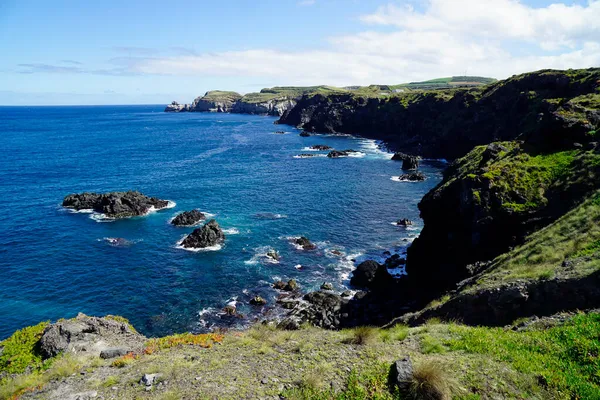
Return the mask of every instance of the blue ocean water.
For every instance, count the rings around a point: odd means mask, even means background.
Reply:
[[[79,311],[90,315],[123,314],[146,335],[160,335],[188,330],[201,331],[216,325],[246,324],[261,315],[278,312],[274,302],[278,293],[269,286],[276,279],[296,278],[304,290],[316,289],[326,280],[342,291],[356,262],[369,257],[380,258],[385,250],[402,250],[420,231],[417,203],[441,178],[441,165],[424,161],[422,170],[429,178],[423,183],[396,182],[390,178],[400,174],[400,163],[390,160],[391,155],[379,149],[375,141],[345,136],[313,136],[302,139],[295,128],[272,125],[276,118],[230,114],[187,113],[178,114],[162,113],[163,106],[97,106],[93,107],[0,107],[0,131],[2,135],[0,174],[0,340],[21,327],[42,321],[75,316]],[[87,191],[102,192],[131,189],[175,202],[177,206],[145,216],[112,222],[95,221],[93,214],[73,213],[59,207],[66,194]],[[176,248],[177,242],[194,228],[171,227],[169,220],[177,213],[195,208],[211,214],[227,232],[225,245],[218,251],[191,252]],[[315,144],[362,151],[359,157],[331,159],[325,157],[293,158]],[[297,250],[287,238],[305,235],[319,246],[315,252]],[[243,319],[221,316],[222,307],[235,300]],[[247,305],[248,298],[259,293],[270,302],[263,310]],[[270,247],[279,251],[282,258],[279,264],[270,263],[262,256]],[[395,220],[406,217],[415,221],[415,227],[409,230],[392,225]],[[127,246],[114,246],[104,239],[119,237],[132,242]],[[289,134],[273,134],[277,130],[286,130]],[[341,250],[342,256],[331,253],[333,249]]]

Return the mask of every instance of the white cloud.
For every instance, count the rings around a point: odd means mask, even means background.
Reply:
[[[381,7],[371,14],[362,16],[360,20],[373,29],[350,35],[328,38],[324,50],[280,51],[264,48],[249,50],[199,54],[189,52],[167,57],[149,57],[135,56],[120,58],[120,66],[132,74],[228,77],[242,78],[249,82],[266,80],[282,85],[365,85],[375,83],[398,83],[446,76],[468,74],[504,78],[514,74],[545,68],[584,68],[600,65],[600,0],[590,1],[586,6],[555,4],[542,8],[533,8],[515,0],[429,0],[422,12],[410,7],[391,4]]]

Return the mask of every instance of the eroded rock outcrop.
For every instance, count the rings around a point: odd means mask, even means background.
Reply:
[[[171,104],[167,105],[164,111],[167,112],[185,112],[190,111],[190,105],[188,104],[181,104],[175,101],[174,100]]]
[[[201,227],[196,229],[191,233],[181,242],[181,246],[185,248],[195,249],[199,249],[216,246],[224,242],[225,236],[222,230],[216,220],[212,219]]]
[[[143,348],[146,338],[136,332],[134,328],[125,320],[121,318],[108,316],[101,318],[88,316],[80,313],[76,318],[60,321],[50,325],[46,328],[40,340],[39,345],[40,352],[44,358],[54,357],[61,353],[68,352],[92,354],[100,356],[102,352],[118,351],[126,353],[132,351],[137,352]]]
[[[237,101],[241,99],[241,95],[235,92],[221,91],[207,91],[204,96],[197,97],[190,106],[189,110],[197,112],[231,112]]]
[[[135,191],[129,191],[127,192],[112,192],[104,194],[90,193],[72,194],[65,197],[62,204],[63,207],[78,210],[92,210],[101,213],[110,218],[123,218],[144,215],[153,210],[159,210],[169,207],[169,201],[147,196],[139,192]]]

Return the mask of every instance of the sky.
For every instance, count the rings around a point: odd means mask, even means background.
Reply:
[[[221,89],[246,93],[273,86],[394,84],[467,74],[501,79],[520,73],[546,68],[566,69],[600,66],[600,0],[376,0],[231,0],[218,2],[202,0],[172,2],[148,0],[0,0],[0,105],[166,104],[174,100],[187,104],[208,90]]]

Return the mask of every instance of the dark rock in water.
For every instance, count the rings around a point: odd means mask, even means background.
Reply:
[[[408,394],[410,389],[413,377],[413,365],[411,360],[408,355],[398,360],[391,365],[389,376],[389,383],[391,387],[396,387],[400,392],[403,396]]]
[[[311,136],[310,133],[306,132],[307,131],[302,131],[299,135],[299,136],[304,137],[309,137]]]
[[[386,260],[384,264],[385,268],[390,269],[405,265],[406,263],[406,259],[401,257],[397,254],[395,254],[386,259]]]
[[[330,146],[324,145],[314,145],[310,147],[310,149],[322,151],[327,150],[331,150],[332,148]]]
[[[380,264],[372,260],[367,260],[358,265],[354,271],[351,279],[350,284],[357,287],[369,288],[372,289],[378,287],[383,287],[389,284],[394,280],[387,270],[388,267]]]
[[[338,256],[342,256],[342,254],[339,250],[335,249],[330,251],[332,252],[331,253],[334,255]]]
[[[296,245],[303,246],[301,247],[305,250],[311,250],[316,249],[316,245],[311,242],[310,241],[308,238],[304,237],[300,237],[300,238],[294,240],[294,242]]]
[[[267,301],[263,298],[260,296],[256,296],[250,300],[250,304],[253,305],[263,305],[267,304]]]
[[[170,222],[176,226],[189,226],[194,225],[202,220],[206,219],[206,216],[198,210],[193,210],[189,211],[186,211],[179,214]]]
[[[129,191],[127,192],[112,192],[104,194],[90,193],[72,194],[65,197],[62,204],[63,207],[69,208],[77,210],[91,209],[97,212],[102,213],[111,218],[121,218],[144,215],[148,213],[152,208],[159,210],[168,207],[169,203],[168,201],[146,196],[139,192],[135,191]]]
[[[367,260],[358,265],[351,278],[350,282],[353,286],[364,287],[368,287],[374,280],[377,272],[381,265],[373,260]]]
[[[295,279],[290,279],[287,283],[284,289],[286,291],[293,291],[298,289],[298,285]]]
[[[396,225],[401,226],[409,226],[413,225],[413,222],[411,220],[405,218],[398,220],[396,223]]]
[[[413,172],[405,174],[404,174],[399,177],[400,182],[401,181],[424,181],[426,178],[424,174],[420,172]]]
[[[100,358],[105,359],[107,359],[119,357],[123,356],[130,352],[130,350],[120,347],[122,348],[109,348],[101,351],[100,356]]]
[[[290,291],[288,292],[294,291],[298,289],[298,285],[295,279],[291,279],[286,283],[282,281],[278,281],[273,284],[273,288],[284,291]]]
[[[341,297],[346,297],[344,298],[352,297],[352,292],[348,290],[345,291],[341,293]]]
[[[284,290],[285,286],[286,288],[286,283],[282,281],[277,281],[273,284],[273,288],[274,288],[278,290]]]
[[[122,348],[140,352],[144,345],[146,338],[136,332],[128,323],[110,318],[89,317],[80,313],[76,318],[65,320],[49,325],[44,331],[38,344],[40,353],[44,359],[54,357],[61,353],[72,351],[78,352],[85,351],[92,355],[95,351],[98,356],[101,351],[116,348]]]
[[[341,151],[333,150],[327,154],[327,157],[330,158],[335,158],[344,157],[348,155],[348,153],[344,151]]]
[[[402,169],[405,170],[416,170],[419,166],[419,158],[415,156],[409,156],[403,160]]]
[[[284,134],[287,132],[283,131],[277,131],[273,133],[277,134]]]
[[[331,291],[334,290],[333,286],[332,284],[328,282],[324,282],[320,287],[321,290]]]
[[[202,248],[211,247],[221,243],[225,240],[225,235],[217,222],[213,219],[212,219],[200,228],[197,228],[182,241],[181,245],[186,248]]]
[[[418,168],[419,164],[420,157],[407,154],[399,152],[398,152],[393,155],[392,160],[397,161],[403,161],[402,168],[404,170],[415,170]]]
[[[117,247],[126,247],[132,245],[132,242],[127,240],[123,238],[105,238],[105,241],[109,243],[111,245]]]
[[[281,257],[277,251],[273,249],[271,249],[266,253],[266,257],[276,261],[279,261]]]

